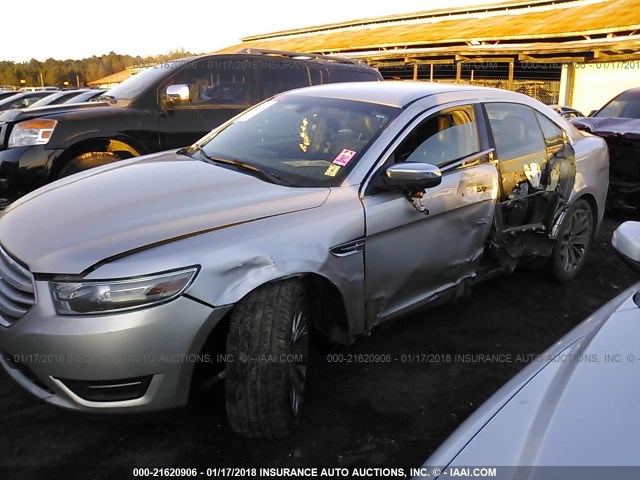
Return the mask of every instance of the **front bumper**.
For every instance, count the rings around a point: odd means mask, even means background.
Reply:
[[[0,327],[0,363],[12,378],[30,392],[48,403],[69,409],[91,412],[141,412],[177,407],[187,403],[192,375],[197,363],[216,361],[200,354],[207,337],[231,307],[213,308],[183,296],[169,303],[150,308],[126,313],[96,316],[61,316],[56,314],[47,282],[37,281],[36,286],[37,304],[10,327]]]
[[[0,198],[6,198],[12,200],[37,188],[47,183],[50,176],[50,169],[53,162],[63,151],[59,150],[46,150],[42,144],[33,146],[17,147],[0,151]]]

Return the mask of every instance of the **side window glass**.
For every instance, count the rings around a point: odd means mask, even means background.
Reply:
[[[188,64],[171,79],[170,85],[187,85],[189,90],[189,100],[176,102],[175,108],[179,109],[208,108],[220,106],[246,106],[250,104],[246,80],[246,62],[230,60],[215,60],[210,59]],[[166,93],[167,85],[164,85],[162,94]]]
[[[335,68],[331,70],[331,81],[334,83],[346,82],[369,81],[375,81],[379,79],[373,72],[360,70],[356,69],[342,68]]]
[[[564,145],[564,138],[562,129],[544,115],[536,111],[535,113],[543,133],[546,146],[554,151],[561,149]]]
[[[444,110],[422,122],[402,143],[396,151],[395,161],[403,161],[429,163],[440,167],[479,151],[479,141],[477,125],[473,106],[465,106]]]
[[[494,139],[498,158],[502,161],[506,161],[541,153],[545,151],[545,144],[532,109],[527,106],[515,104],[490,103],[485,105]]]
[[[263,100],[279,93],[298,88],[309,86],[310,84],[309,72],[306,66],[300,63],[288,60],[261,61],[256,62],[260,70],[260,80],[258,81],[259,95],[259,100]]]

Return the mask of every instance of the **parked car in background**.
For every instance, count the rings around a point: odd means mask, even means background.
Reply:
[[[81,103],[97,97],[104,93],[105,90],[91,89],[78,89],[74,90],[65,90],[53,93],[37,101],[28,107],[31,109],[37,108],[49,105],[68,104]]]
[[[45,91],[57,91],[61,89],[59,87],[49,86],[43,86],[41,87],[22,87],[17,90],[20,92],[26,92]]]
[[[449,478],[462,467],[511,467],[497,470],[497,478],[506,479],[531,478],[561,478],[578,480],[590,477],[586,472],[586,467],[606,467],[610,478],[635,478],[631,470],[617,472],[611,467],[640,466],[636,440],[640,418],[637,401],[640,397],[638,345],[640,334],[640,283],[631,287],[602,307],[533,361],[473,413],[427,460],[424,469],[429,478]],[[627,222],[622,224],[614,234],[612,242],[614,247],[638,272],[640,263],[640,222]],[[539,469],[533,467],[573,467],[565,470]],[[434,467],[440,474],[433,475]]]
[[[608,175],[608,154],[604,140],[581,133],[543,104],[527,96],[503,90],[423,82],[362,82],[317,86],[281,94],[228,121],[190,147],[123,161],[56,181],[12,203],[0,217],[0,297],[0,351],[5,353],[4,367],[19,384],[48,403],[83,412],[140,412],[186,404],[199,359],[214,344],[226,345],[225,364],[200,363],[211,379],[224,378],[228,418],[233,430],[249,437],[276,438],[287,436],[299,421],[304,400],[309,336],[312,329],[333,342],[348,343],[378,325],[417,308],[463,296],[475,283],[534,259],[559,281],[570,281],[580,272],[603,214]],[[82,361],[41,363],[39,352]]]
[[[0,111],[6,110],[26,108],[40,99],[52,94],[52,91],[36,91],[32,92],[21,92],[7,97],[0,101]],[[2,129],[2,125],[0,125],[0,129]]]
[[[609,148],[611,161],[608,206],[613,207],[629,207],[640,208],[640,164],[638,160],[640,156],[640,88],[634,88],[621,93],[615,97],[603,107],[584,118],[577,118],[571,121],[577,128],[599,136],[605,139]]]
[[[16,91],[6,90],[0,90],[0,100],[2,100],[8,98],[17,94],[17,92]]]
[[[55,109],[30,113],[30,119],[20,115],[20,123],[6,118],[0,119],[0,197],[13,199],[53,180],[83,170],[148,153],[189,145],[211,130],[252,105],[282,91],[317,84],[366,80],[378,81],[383,79],[378,71],[358,61],[330,56],[254,50],[250,53],[211,55],[175,60],[149,68],[110,90],[90,105],[62,105]]]
[[[551,105],[551,108],[558,113],[564,118],[568,120],[578,117],[584,117],[584,114],[577,110],[571,107],[567,106],[555,105]]]

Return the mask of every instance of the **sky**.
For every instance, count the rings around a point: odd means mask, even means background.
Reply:
[[[90,2],[86,0],[67,0],[53,4],[49,1],[33,0],[26,3],[18,2],[3,3],[1,11],[3,21],[1,30],[4,41],[0,43],[0,59],[21,62],[34,58],[40,61],[50,58],[61,60],[84,58],[114,52],[124,54],[144,56],[162,54],[182,48],[193,53],[206,53],[239,43],[240,38],[251,35],[295,28],[384,15],[454,7],[473,4],[494,3],[500,0],[431,0],[321,0],[317,1],[275,0],[256,2],[237,0],[218,1],[212,0],[108,0],[104,2]]]

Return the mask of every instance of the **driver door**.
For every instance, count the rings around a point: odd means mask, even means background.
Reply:
[[[472,105],[461,105],[426,114],[414,122],[411,129],[392,146],[392,154],[372,179],[363,198],[366,222],[365,273],[367,322],[369,327],[430,301],[446,290],[459,284],[466,278],[473,277],[491,227],[498,188],[498,176],[485,135],[479,134],[477,108]],[[416,199],[409,200],[402,192],[381,188],[382,178],[390,165],[399,162],[426,162],[438,166],[442,173],[442,184],[426,191],[421,201],[429,212],[420,213],[416,207]]]
[[[190,145],[220,125],[246,109],[254,103],[251,78],[246,61],[236,60],[220,60],[213,57],[207,57],[187,64],[160,88],[159,95],[162,112],[159,118],[158,127],[160,134],[161,149],[179,148]],[[169,100],[166,89],[172,85],[181,85],[188,89],[188,98]]]

